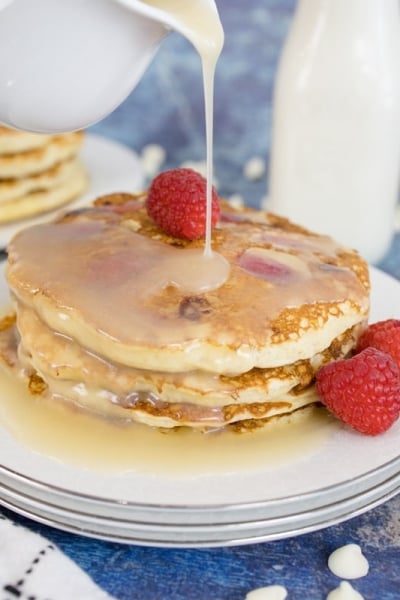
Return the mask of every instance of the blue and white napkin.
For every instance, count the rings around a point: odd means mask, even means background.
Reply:
[[[52,543],[44,537],[31,531],[0,514],[0,600],[114,600],[105,591],[101,590],[85,572]]]

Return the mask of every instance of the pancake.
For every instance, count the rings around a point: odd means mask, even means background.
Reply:
[[[88,188],[88,178],[84,166],[78,156],[84,137],[84,132],[76,132],[52,136],[16,131],[0,126],[0,224],[18,221],[47,213],[63,206],[74,200]]]
[[[135,398],[135,414],[141,413],[141,422],[145,422],[145,414],[150,419],[155,411],[162,407],[164,420],[167,406],[174,411],[174,421],[195,426],[194,414],[201,415],[201,421],[204,426],[224,425],[253,417],[263,418],[298,409],[316,399],[311,387],[316,369],[335,358],[349,353],[357,337],[357,329],[347,332],[327,349],[311,361],[299,361],[293,364],[273,369],[256,369],[237,377],[218,376],[202,371],[175,373],[136,369],[108,362],[88,351],[66,336],[61,336],[48,328],[31,309],[19,307],[18,329],[22,340],[18,350],[20,364],[29,372],[33,368],[58,396],[70,398],[80,405],[82,393],[82,373],[85,372],[85,406],[107,415],[117,417],[125,416]],[[146,402],[148,395],[152,400]]]
[[[205,429],[261,421],[279,415],[286,415],[318,401],[313,384],[316,370],[332,360],[349,355],[367,321],[369,308],[369,281],[367,265],[357,253],[334,242],[331,238],[314,234],[278,216],[246,208],[236,209],[223,202],[221,219],[213,234],[213,249],[230,264],[230,274],[225,284],[202,293],[191,294],[167,279],[173,264],[190,263],[192,250],[203,246],[202,240],[187,242],[163,234],[146,214],[144,195],[117,194],[98,199],[95,206],[65,214],[59,221],[34,226],[18,233],[10,244],[7,278],[12,294],[17,320],[12,336],[18,346],[16,363],[28,379],[37,376],[47,394],[72,400],[83,407],[110,416],[133,419],[152,426],[168,427],[183,426]]]
[[[59,163],[54,167],[44,172],[21,179],[0,181],[0,224],[28,218],[57,209],[74,200],[87,190],[88,178],[86,170],[82,162],[77,157],[67,161]]]
[[[112,419],[129,419],[146,425],[165,428],[183,426],[206,430],[232,426],[244,431],[263,425],[275,418],[299,413],[318,402],[312,381],[315,368],[327,362],[352,347],[355,331],[346,336],[346,342],[340,338],[324,353],[311,363],[303,361],[277,369],[263,370],[256,369],[236,378],[220,377],[216,380],[215,376],[200,372],[176,374],[137,370],[109,363],[77,346],[74,342],[49,330],[45,326],[25,328],[32,316],[22,325],[26,318],[26,312],[22,320],[20,311],[18,329],[11,314],[0,321],[0,360],[8,369],[18,373],[25,381],[29,393],[33,395],[46,395],[50,393],[55,400],[66,399],[87,410]]]
[[[64,184],[71,178],[73,178],[84,169],[81,162],[77,157],[72,159],[58,163],[52,168],[24,178],[0,180],[0,208],[3,205],[26,196],[33,192],[49,190]]]
[[[0,155],[6,155],[24,152],[43,147],[50,141],[52,136],[47,134],[39,134],[16,130],[0,125]]]
[[[52,138],[45,144],[26,151],[7,154],[0,154],[0,179],[16,179],[25,177],[45,171],[53,167],[58,163],[69,159],[76,155],[82,144],[84,137],[84,133],[80,131],[50,137]]]

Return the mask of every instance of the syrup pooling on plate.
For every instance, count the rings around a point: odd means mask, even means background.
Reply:
[[[193,45],[199,54],[202,66],[205,110],[207,174],[206,203],[206,229],[204,251],[196,249],[189,253],[185,253],[187,261],[193,271],[190,280],[188,279],[187,287],[191,286],[194,293],[196,288],[205,286],[209,289],[221,286],[229,276],[229,264],[217,253],[213,251],[211,240],[211,217],[213,166],[213,111],[214,83],[216,66],[224,43],[224,32],[215,5],[207,0],[198,0],[190,2],[183,2],[179,0],[142,0],[143,3],[159,9],[168,14],[168,22],[175,26]],[[197,273],[199,277],[199,283],[195,282]],[[204,276],[209,279],[204,282]]]
[[[317,453],[337,429],[337,425],[324,409],[310,408],[296,418],[292,416],[257,430],[248,435],[229,430],[203,434],[185,428],[168,432],[135,423],[111,421],[82,410],[72,404],[41,396],[33,396],[27,392],[24,383],[0,370],[0,418],[3,426],[20,442],[34,451],[65,463],[102,472],[141,472],[168,478],[178,476],[188,478],[215,473],[258,471],[267,467],[274,468],[297,461],[302,461]]]
[[[0,370],[0,419],[2,424],[13,437],[31,450],[66,464],[97,471],[117,473],[126,472],[147,473],[165,478],[174,477],[191,478],[204,475],[248,472],[280,467],[290,463],[307,460],[318,452],[337,430],[337,423],[325,409],[312,406],[280,420],[272,420],[262,428],[258,428],[249,435],[239,433],[229,428],[204,434],[185,428],[166,431],[123,420],[109,420],[61,399],[29,392],[25,377],[16,377],[13,365],[18,364],[11,328],[0,332],[0,354],[8,356],[9,368]],[[0,311],[0,320],[11,313],[8,307]]]

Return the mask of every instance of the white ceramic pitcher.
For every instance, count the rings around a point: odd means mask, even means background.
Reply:
[[[185,24],[175,17],[180,5],[178,0],[157,1],[147,0],[23,0],[0,0],[0,122],[14,128],[45,133],[68,131],[86,127],[107,115],[123,101],[137,84],[162,40],[172,28],[186,35]],[[196,0],[193,4],[201,11],[205,6],[218,19],[214,0]]]

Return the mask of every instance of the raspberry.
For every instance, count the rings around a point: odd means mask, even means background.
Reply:
[[[195,171],[189,168],[179,168],[160,173],[152,182],[149,189],[146,205],[148,214],[164,232],[175,237],[192,240],[204,237],[206,228],[206,179]],[[220,210],[218,197],[213,187],[212,192],[212,209],[211,224],[213,228],[220,217]]]
[[[400,320],[396,319],[388,319],[370,325],[361,335],[357,343],[356,352],[359,352],[368,347],[374,347],[390,355],[395,361],[400,369]]]
[[[351,427],[363,434],[376,435],[385,431],[395,422],[400,413],[400,371],[394,360],[388,355],[381,351],[374,348],[368,348],[351,358],[335,361],[321,368],[316,374],[316,388],[321,400],[334,415]]]

